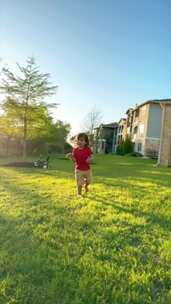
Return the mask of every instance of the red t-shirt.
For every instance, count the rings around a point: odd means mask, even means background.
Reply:
[[[89,158],[92,154],[92,150],[88,147],[83,147],[85,148],[80,149],[82,148],[74,148],[72,152],[72,156],[73,156],[76,162],[75,165],[76,169],[80,170],[85,171],[90,169],[90,163],[89,165],[86,161],[88,157]]]

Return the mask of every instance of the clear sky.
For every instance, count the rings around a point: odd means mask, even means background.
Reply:
[[[4,63],[14,67],[16,61],[23,63],[28,56],[34,56],[42,72],[51,72],[53,82],[59,85],[58,93],[56,98],[61,104],[55,114],[57,118],[70,122],[73,127],[73,132],[78,131],[86,114],[94,106],[103,113],[103,122],[110,122],[119,120],[124,114],[127,108],[148,99],[159,98],[171,98],[171,0],[165,0],[34,0],[0,0],[0,56]]]

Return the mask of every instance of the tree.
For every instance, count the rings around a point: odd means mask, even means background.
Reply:
[[[49,113],[48,109],[45,106],[41,106],[35,110],[31,112],[31,116],[28,116],[27,151],[34,153],[44,153],[49,150],[52,152],[64,153],[66,146],[66,140],[71,128],[69,124],[59,121],[54,122],[52,118]],[[16,105],[14,101],[8,97],[3,103],[3,115],[0,116],[0,139],[1,153],[9,154],[7,152],[19,154],[21,153],[22,127],[21,122],[22,117],[22,113]]]
[[[5,93],[7,97],[2,104],[2,109],[8,109],[8,112],[11,112],[11,117],[15,118],[16,123],[19,128],[20,125],[20,129],[22,133],[23,141],[23,157],[26,157],[27,148],[27,144],[29,129],[31,125],[31,121],[36,123],[37,118],[42,112],[47,110],[47,107],[53,107],[57,105],[51,103],[47,104],[44,100],[45,97],[54,95],[58,86],[53,86],[49,80],[51,74],[45,73],[47,74],[40,73],[38,68],[35,63],[34,58],[30,58],[26,61],[26,65],[24,66],[17,64],[20,74],[21,75],[16,75],[7,68],[2,68],[2,73],[0,87],[0,92],[4,94]]]
[[[97,111],[98,110],[94,107],[87,115],[85,118],[83,127],[85,131],[89,136],[91,145],[95,144],[94,143],[94,129],[98,127],[101,123],[102,121],[102,117],[101,112]]]
[[[62,121],[59,120],[54,123],[51,129],[49,140],[50,148],[53,151],[60,153],[65,153],[65,149],[67,138],[68,135],[71,129],[71,128],[70,124],[62,122]]]
[[[8,155],[9,149],[9,143],[12,137],[12,132],[14,131],[11,127],[8,118],[2,115],[0,117],[0,153],[5,154],[3,155]]]
[[[98,127],[102,120],[102,117],[101,112],[97,111],[96,108],[93,108],[87,115],[85,118],[84,124],[84,128],[89,134],[93,134],[94,129],[97,127]]]

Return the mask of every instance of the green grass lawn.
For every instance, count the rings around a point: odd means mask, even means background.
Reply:
[[[86,198],[80,199],[76,197],[72,163],[66,160],[52,160],[49,170],[21,169],[0,167],[0,304],[129,304],[171,304],[171,168],[156,168],[154,162],[147,160],[107,155],[97,157],[93,166],[94,180],[91,191]]]

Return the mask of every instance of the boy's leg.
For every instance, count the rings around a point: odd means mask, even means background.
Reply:
[[[85,187],[85,192],[88,193],[89,189],[88,190],[89,182],[88,184],[86,180]]]
[[[77,193],[78,195],[82,195],[82,185],[77,185]]]
[[[76,178],[77,186],[77,193],[78,195],[82,195],[82,191],[83,179],[82,172],[78,170],[77,170],[75,174]]]
[[[87,193],[89,190],[89,186],[91,182],[91,172],[89,169],[86,173],[85,178],[85,192]]]

